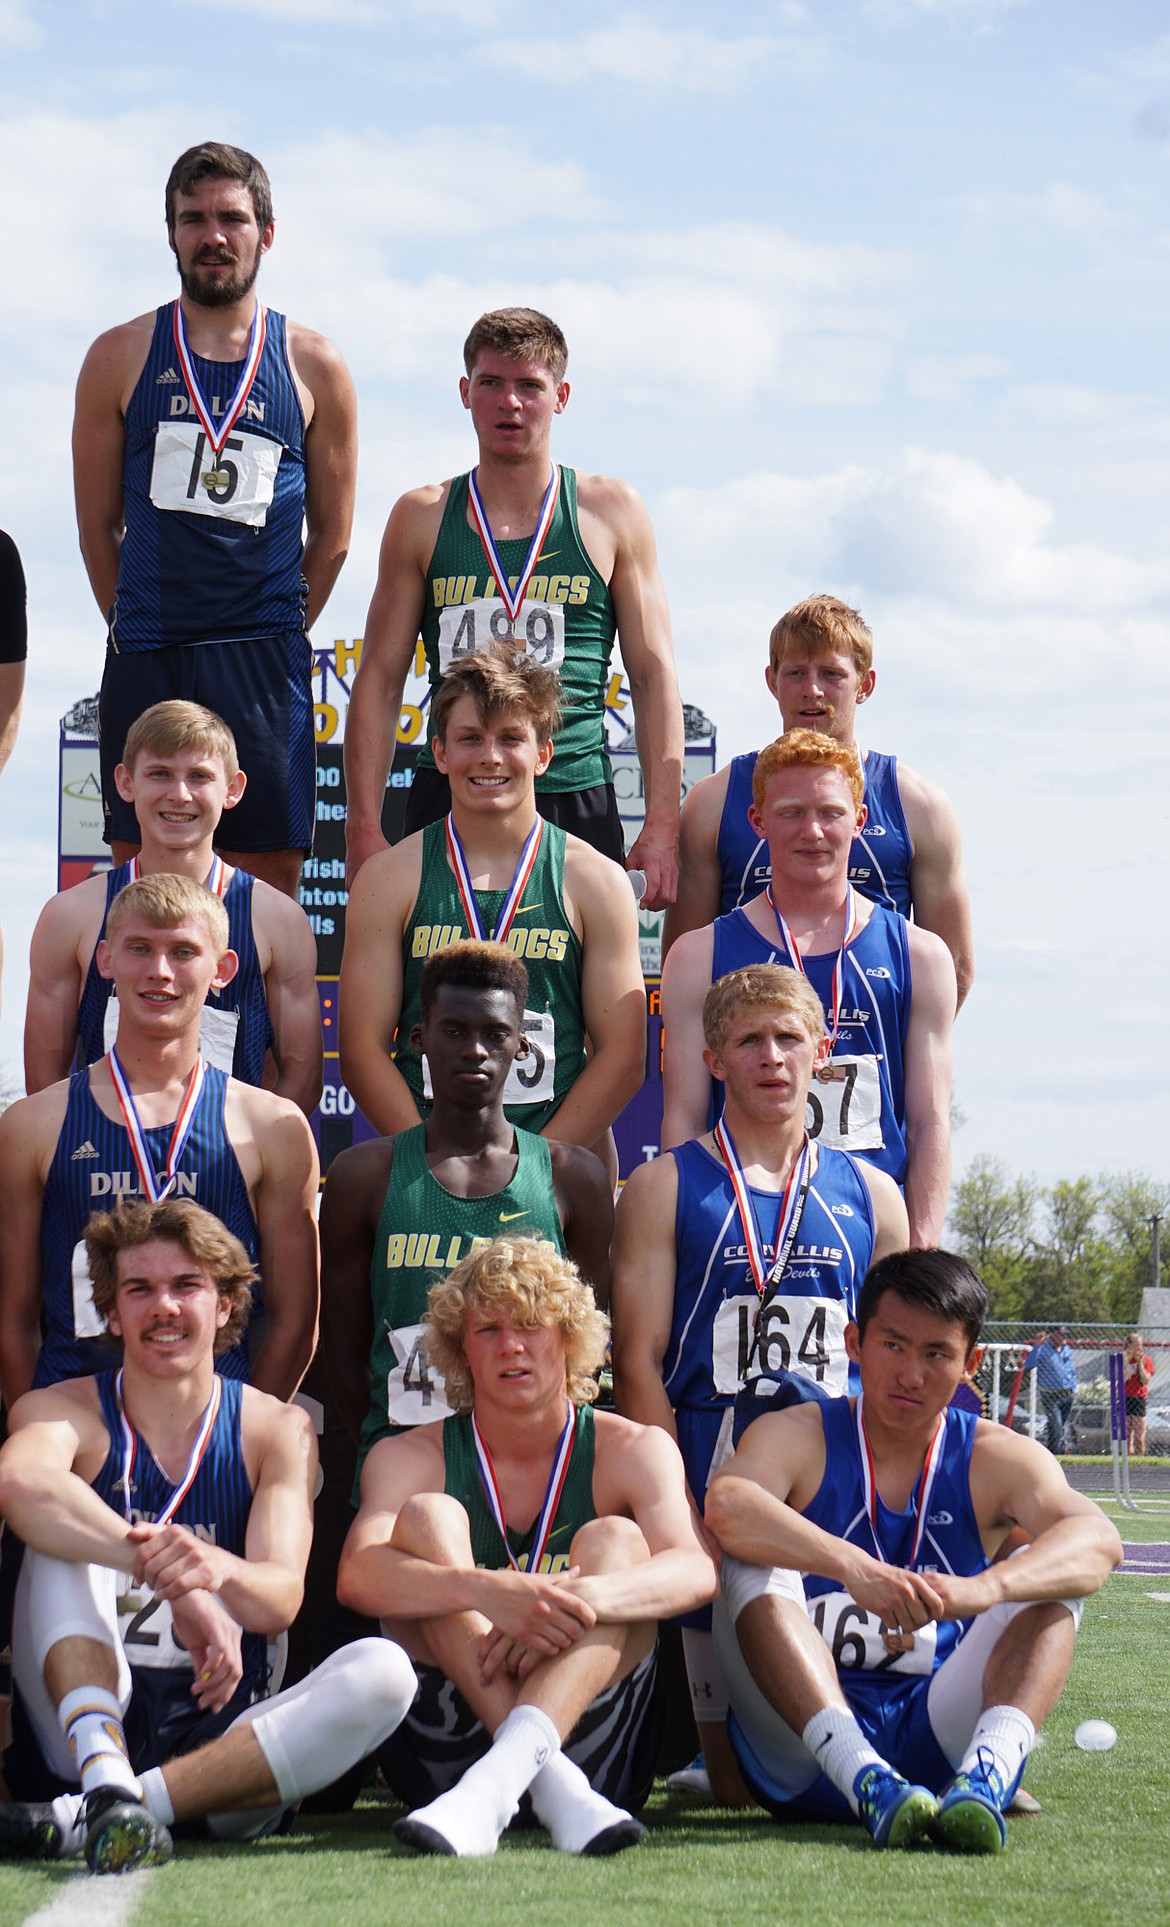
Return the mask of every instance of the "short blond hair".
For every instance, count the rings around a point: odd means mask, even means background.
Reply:
[[[138,878],[126,885],[115,897],[107,918],[105,940],[110,944],[114,943],[118,929],[127,916],[137,915],[155,929],[171,929],[190,919],[204,921],[217,956],[222,956],[229,947],[229,920],[221,899],[203,884],[177,874],[161,873]]]
[[[860,679],[872,668],[873,641],[871,632],[858,611],[833,596],[823,594],[806,599],[782,615],[771,630],[769,641],[770,666],[775,673],[786,654],[808,659],[823,651],[851,656]]]
[[[610,1320],[597,1309],[592,1292],[571,1260],[557,1253],[551,1244],[532,1238],[500,1238],[471,1252],[444,1278],[429,1288],[424,1343],[428,1359],[443,1379],[447,1401],[455,1411],[470,1412],[474,1403],[474,1386],[462,1344],[467,1321],[474,1307],[496,1313],[523,1330],[556,1327],[564,1340],[568,1397],[575,1404],[591,1403],[597,1395],[597,1374],[604,1359]]]
[[[755,765],[752,788],[753,801],[757,810],[762,810],[767,786],[771,777],[783,770],[795,767],[825,768],[838,771],[845,779],[852,792],[856,809],[860,810],[864,799],[864,777],[858,753],[852,745],[845,745],[820,732],[806,729],[794,729],[777,739],[760,752]]]
[[[825,1013],[819,997],[806,977],[788,967],[775,964],[755,964],[727,973],[712,984],[705,997],[702,1012],[703,1031],[707,1047],[716,1053],[722,1049],[732,1025],[742,1011],[771,1009],[792,1013],[815,1043],[819,1043],[825,1032]]]
[[[136,719],[126,737],[121,762],[132,775],[137,761],[146,753],[168,758],[185,751],[204,752],[221,758],[229,784],[240,769],[234,735],[222,718],[206,707],[186,700],[173,699],[155,704]]]
[[[212,1214],[190,1199],[167,1198],[153,1203],[143,1199],[123,1199],[112,1212],[93,1214],[84,1232],[95,1310],[107,1323],[116,1301],[119,1256],[124,1252],[157,1241],[173,1242],[214,1281],[219,1296],[230,1304],[229,1321],[217,1332],[213,1351],[218,1356],[235,1346],[245,1331],[251,1313],[257,1270],[244,1245]]]

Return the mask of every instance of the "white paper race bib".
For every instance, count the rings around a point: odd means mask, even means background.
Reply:
[[[852,1152],[882,1149],[881,1091],[877,1057],[869,1055],[855,1057],[835,1056],[814,1076],[810,1086],[806,1109],[806,1129],[810,1138],[827,1147]]]
[[[180,511],[263,528],[273,497],[277,473],[284,450],[280,443],[240,429],[230,433],[218,456],[212,451],[203,430],[196,423],[165,422],[157,429],[151,476],[150,500],[161,511]]]
[[[829,1646],[838,1671],[860,1670],[929,1676],[934,1668],[937,1627],[933,1621],[914,1633],[912,1646],[905,1652],[891,1654],[886,1650],[880,1618],[859,1606],[847,1592],[825,1594],[806,1602],[806,1612]]]
[[[155,1596],[147,1587],[127,1592],[120,1591],[118,1597],[118,1624],[121,1640],[131,1667],[192,1671],[192,1660],[177,1640],[169,1601]]]
[[[446,675],[454,663],[487,647],[494,640],[509,640],[542,667],[560,668],[565,652],[565,605],[525,599],[513,621],[501,599],[481,599],[443,607],[439,612],[438,658],[441,675]]]
[[[760,1312],[760,1341],[751,1364],[751,1377],[787,1370],[814,1382],[836,1397],[847,1389],[848,1361],[843,1344],[847,1310],[839,1300],[790,1296],[781,1291]],[[754,1292],[725,1300],[716,1313],[713,1330],[713,1372],[716,1392],[733,1396],[744,1383],[760,1300]]]
[[[525,1011],[522,1028],[530,1047],[525,1055],[513,1061],[505,1083],[502,1100],[505,1105],[520,1106],[543,1104],[551,1101],[554,1095],[556,1060],[555,1024],[551,1012]],[[423,1094],[428,1101],[434,1097],[428,1058],[422,1056]]]
[[[238,1010],[224,1010],[204,1005],[200,1022],[200,1048],[205,1059],[214,1067],[231,1075],[240,1015]],[[107,1054],[116,1041],[119,1016],[118,998],[112,994],[106,1006],[103,1023],[103,1040]]]
[[[390,1336],[396,1362],[387,1376],[387,1401],[389,1418],[392,1424],[405,1427],[426,1424],[447,1418],[453,1412],[446,1400],[443,1380],[430,1364],[421,1344],[423,1324],[393,1329]]]

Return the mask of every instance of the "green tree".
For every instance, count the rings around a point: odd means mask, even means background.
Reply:
[[[1098,1180],[1101,1218],[1107,1247],[1106,1276],[1110,1318],[1122,1323],[1135,1323],[1139,1313],[1142,1290],[1153,1283],[1153,1217],[1170,1218],[1170,1186],[1157,1182],[1142,1172],[1104,1173]]]
[[[1061,1180],[1045,1193],[1047,1235],[1036,1242],[1025,1291],[1022,1315],[1040,1323],[1105,1321],[1109,1315],[1109,1245],[1097,1226],[1101,1197],[1097,1184],[1087,1176],[1072,1180]]]
[[[1020,1318],[1030,1270],[1035,1213],[1042,1193],[1033,1179],[1011,1176],[1001,1160],[984,1155],[974,1158],[956,1187],[948,1218],[957,1248],[969,1259],[987,1283],[993,1318]]]

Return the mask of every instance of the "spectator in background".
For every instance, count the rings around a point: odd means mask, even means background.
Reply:
[[[1153,1360],[1144,1352],[1141,1336],[1137,1331],[1127,1337],[1124,1353],[1126,1417],[1128,1450],[1131,1455],[1145,1455],[1146,1449],[1148,1391],[1154,1372]]]
[[[1066,1451],[1066,1437],[1077,1380],[1076,1366],[1065,1328],[1057,1325],[1051,1332],[1041,1331],[1024,1359],[1024,1371],[1037,1371],[1037,1384],[1046,1419],[1048,1449],[1058,1457]]]

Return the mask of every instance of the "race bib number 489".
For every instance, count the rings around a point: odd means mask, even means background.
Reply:
[[[565,613],[563,604],[524,600],[514,620],[500,599],[480,599],[444,607],[439,612],[438,654],[440,673],[446,675],[455,663],[488,647],[494,640],[508,641],[541,666],[559,669],[565,654]]]
[[[155,507],[164,511],[181,511],[259,528],[265,525],[283,449],[278,442],[241,430],[230,434],[218,456],[210,448],[204,431],[194,424],[162,423],[157,430],[149,496]]]

